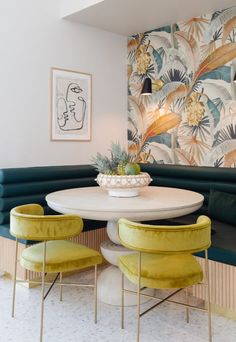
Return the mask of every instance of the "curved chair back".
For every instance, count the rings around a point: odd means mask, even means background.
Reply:
[[[200,216],[195,224],[176,226],[160,226],[141,224],[129,221],[123,218],[119,220],[119,237],[122,244],[128,248],[131,249],[143,252],[152,253],[171,254],[184,253],[193,253],[207,249],[211,244],[211,220],[206,216]]]
[[[31,240],[39,241],[46,240],[55,240],[66,239],[78,235],[82,231],[83,227],[83,222],[81,218],[77,215],[48,215],[44,216],[44,210],[40,205],[36,204],[28,204],[13,208],[10,213],[10,233],[17,238]]]

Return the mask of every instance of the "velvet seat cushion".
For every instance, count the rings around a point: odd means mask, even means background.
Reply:
[[[184,288],[201,282],[203,278],[203,273],[200,265],[196,259],[190,254],[186,254],[170,255],[142,253],[141,262],[141,286],[152,288],[167,288]],[[131,282],[137,284],[138,282],[138,254],[130,254],[119,257],[119,267],[122,272]]]
[[[54,273],[71,271],[81,269],[99,264],[102,262],[102,258],[100,254],[96,251],[85,246],[66,240],[55,240],[47,242],[46,247],[46,267],[45,271],[48,273]],[[21,256],[20,262],[23,267],[29,270],[38,272],[42,272],[43,252],[43,243],[39,243],[27,248],[23,252]]]

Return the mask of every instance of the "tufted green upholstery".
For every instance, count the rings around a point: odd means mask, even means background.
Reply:
[[[16,206],[29,203],[36,203],[41,204],[44,208],[45,214],[49,214],[53,213],[51,209],[46,206],[45,197],[50,192],[68,188],[90,186],[96,185],[95,180],[97,173],[91,165],[75,165],[73,166],[55,166],[3,169],[0,169],[0,235],[12,239],[12,237],[9,232],[9,211]],[[152,185],[184,188],[202,193],[205,199],[204,205],[197,214],[204,214],[208,215],[208,205],[210,189],[213,189],[236,194],[236,173],[235,169],[226,168],[196,167],[156,164],[142,164],[141,170],[150,174],[153,180]],[[226,225],[213,220],[212,226],[216,233],[212,237],[212,245],[209,251],[209,258],[213,260],[233,265],[236,265],[236,227],[231,225]],[[105,226],[105,222],[98,221],[84,220],[84,231],[100,228]],[[190,216],[190,221],[185,221],[181,217],[176,219],[180,224],[194,222]],[[31,243],[25,240],[20,241],[24,243]]]
[[[207,214],[207,209],[209,197],[210,189],[214,189],[217,190],[236,194],[236,170],[229,168],[200,167],[194,167],[174,165],[154,164],[142,164],[141,168],[143,172],[148,172],[153,180],[151,185],[160,186],[177,187],[190,190],[196,191],[204,195],[204,199],[205,199],[203,208],[201,208],[200,213]]]
[[[41,181],[54,180],[52,181],[59,180],[71,179],[82,178],[87,178],[85,177],[94,178],[97,173],[94,168],[90,165],[70,165],[66,166],[47,166],[39,167],[17,168],[8,168],[0,170],[0,184],[15,184],[27,182],[32,181],[38,182],[39,178]]]
[[[42,205],[44,208],[45,214],[51,214],[55,213],[46,205],[45,197],[48,193],[64,189],[80,187],[93,186],[97,185],[95,181],[97,173],[91,165],[75,165],[73,166],[54,166],[38,167],[18,168],[0,169],[0,235],[10,239],[13,239],[9,232],[10,210],[14,207],[25,204],[32,203],[36,203]],[[100,228],[105,226],[105,222],[100,221],[84,220],[84,231]],[[25,240],[20,240],[21,242],[26,244],[32,242]]]

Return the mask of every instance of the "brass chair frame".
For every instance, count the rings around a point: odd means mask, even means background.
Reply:
[[[12,318],[15,314],[15,307],[16,287],[16,283],[39,284],[41,284],[41,298],[40,333],[40,342],[44,341],[43,340],[44,313],[44,303],[47,296],[54,285],[60,286],[60,301],[62,301],[62,292],[63,286],[87,287],[91,287],[94,288],[94,319],[95,325],[97,322],[97,263],[94,267],[94,284],[86,284],[63,282],[62,279],[62,271],[60,274],[59,283],[57,280],[59,276],[59,272],[55,277],[54,281],[50,282],[45,281],[45,277],[46,273],[45,274],[46,256],[46,242],[48,241],[43,241],[43,255],[42,268],[42,272],[38,272],[42,274],[42,281],[35,281],[29,279],[25,281],[26,280],[17,280],[16,277],[17,273],[18,251],[18,238],[16,238],[15,245],[15,260],[14,267],[13,286],[12,309]],[[45,293],[45,285],[50,285],[49,290]]]
[[[140,340],[140,318],[145,314],[161,304],[166,301],[172,303],[186,307],[186,320],[189,324],[189,309],[196,309],[202,311],[208,312],[208,338],[209,342],[212,342],[212,334],[211,311],[210,286],[209,275],[209,271],[208,252],[206,248],[205,253],[205,283],[200,283],[196,285],[200,285],[205,286],[207,293],[207,308],[205,309],[195,306],[188,304],[188,288],[183,288],[176,290],[172,293],[164,298],[160,298],[146,294],[141,292],[147,287],[141,287],[141,271],[142,261],[141,263],[142,252],[138,251],[138,278],[137,291],[128,290],[124,288],[124,275],[122,271],[122,282],[121,289],[122,287],[121,300],[121,328],[124,329],[124,292],[132,293],[137,295],[137,316],[136,337],[137,335],[136,341],[139,342]],[[140,297],[143,296],[152,299],[158,300],[158,303],[155,304],[141,313],[140,306]],[[186,291],[186,303],[181,303],[171,299],[171,297],[185,289]]]

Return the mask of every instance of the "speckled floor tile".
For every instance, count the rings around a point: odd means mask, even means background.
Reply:
[[[63,302],[59,302],[59,288],[54,288],[45,302],[45,311],[44,342],[135,342],[135,323],[136,307],[130,307],[125,309],[125,330],[120,330],[120,308],[111,306],[101,303],[98,304],[98,322],[96,326],[93,322],[93,306],[92,289],[86,288],[68,288],[64,289],[63,298]],[[207,342],[207,316],[205,313],[191,310],[190,315],[190,324],[185,323],[185,309],[173,304],[165,303],[144,316],[141,321],[141,342]],[[10,315],[11,308],[12,284],[10,280],[6,278],[0,278],[0,342],[38,342],[39,338],[39,316],[40,288],[27,289],[20,285],[17,285],[16,303],[16,314],[13,320]],[[230,320],[218,315],[213,315],[213,342],[236,342],[236,321]],[[69,277],[75,281],[82,278],[86,281],[92,280],[93,273],[88,271]]]

